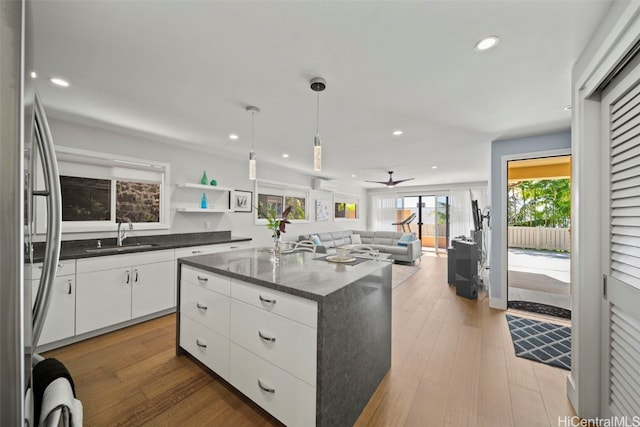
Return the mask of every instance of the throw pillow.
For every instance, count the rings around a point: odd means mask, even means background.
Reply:
[[[314,234],[310,236],[310,240],[312,240],[316,246],[322,246],[322,243],[318,235],[316,234]]]
[[[351,243],[354,244],[362,244],[361,237],[359,234],[352,234],[351,237]]]
[[[400,239],[398,240],[397,245],[405,247],[408,246],[408,243],[413,241],[415,238],[416,237],[412,234],[403,234]]]

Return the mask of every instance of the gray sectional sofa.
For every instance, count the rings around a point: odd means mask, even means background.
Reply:
[[[387,253],[391,255],[391,259],[398,262],[413,263],[421,257],[421,243],[416,237],[415,233],[411,233],[384,231],[341,230],[340,231],[316,233],[299,235],[298,240],[312,240],[314,235],[320,238],[321,244],[317,246],[316,252],[323,253],[335,253],[335,247],[350,246],[357,244],[357,239],[352,238],[353,235],[359,235],[361,244],[369,246],[383,253]],[[409,240],[411,241],[398,243],[403,236],[405,236],[403,240]]]

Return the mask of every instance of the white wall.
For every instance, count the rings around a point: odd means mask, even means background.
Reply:
[[[506,186],[506,176],[503,177],[506,159],[511,160],[528,158],[557,154],[561,151],[568,155],[571,145],[571,136],[570,131],[498,141],[493,141],[491,145],[491,171],[490,190],[491,210],[490,253],[491,264],[490,275],[490,303],[491,307],[506,309],[506,271],[507,267],[506,229],[506,192],[503,191]]]
[[[177,188],[176,184],[188,182],[199,183],[203,170],[206,170],[209,180],[216,179],[219,186],[228,187],[239,190],[254,191],[254,184],[248,178],[248,162],[243,159],[235,159],[200,150],[195,145],[190,149],[164,142],[126,134],[115,129],[111,130],[74,123],[54,117],[49,117],[51,130],[56,145],[167,163],[171,164],[170,175],[170,197],[185,197],[175,192],[191,191]],[[253,238],[257,244],[270,244],[271,235],[264,225],[254,225],[254,213],[231,213],[223,214],[201,213],[178,213],[172,208],[170,214],[170,230],[141,231],[131,230],[130,236],[141,235],[219,231],[231,230],[233,235]],[[283,240],[297,240],[298,235],[312,232],[342,229],[364,229],[367,206],[367,200],[365,191],[348,183],[339,187],[341,192],[360,196],[360,220],[344,222],[335,221],[315,222],[315,199],[322,199],[333,202],[332,192],[310,190],[309,222],[289,224]],[[258,177],[267,180],[303,185],[311,187],[312,177],[280,166],[258,162]],[[115,237],[115,233],[69,233],[63,235],[63,240]],[[199,203],[201,193],[193,191],[194,203]],[[209,222],[210,228],[205,228],[205,221]],[[256,202],[254,193],[253,203],[255,207]]]

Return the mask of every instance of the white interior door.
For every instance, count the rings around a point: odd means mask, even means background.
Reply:
[[[603,285],[601,361],[601,417],[627,417],[628,422],[640,413],[640,105],[640,58],[636,58],[602,93],[601,111],[603,135],[603,190],[603,204],[606,210],[602,232],[604,281]]]

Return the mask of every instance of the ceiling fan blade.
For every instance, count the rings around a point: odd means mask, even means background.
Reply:
[[[365,182],[375,183],[384,184],[388,184],[388,181],[373,181],[365,180]]]
[[[415,179],[413,178],[408,178],[410,179],[405,179],[393,181],[394,184],[397,184],[408,181]]]

